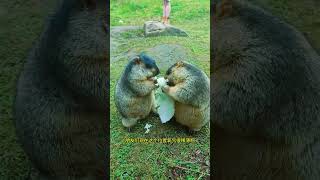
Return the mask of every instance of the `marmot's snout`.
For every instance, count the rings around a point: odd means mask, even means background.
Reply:
[[[175,85],[174,81],[170,78],[166,77],[165,78],[167,81],[167,85],[170,86],[175,86]]]
[[[153,74],[153,76],[158,76],[156,75],[160,74],[160,72],[157,66],[156,66],[151,69],[151,70]]]
[[[167,80],[167,85],[170,86],[174,86],[175,85],[173,81],[173,80],[170,75],[171,75],[173,67],[173,66],[169,68],[166,73],[164,77],[165,80]]]

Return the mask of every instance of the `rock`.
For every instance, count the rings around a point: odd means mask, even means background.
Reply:
[[[165,73],[166,70],[175,63],[182,60],[185,61],[190,61],[192,58],[188,55],[187,50],[183,47],[179,45],[171,44],[161,44],[163,45],[159,45],[146,49],[142,50],[138,52],[134,50],[131,50],[117,54],[112,54],[111,59],[111,63],[117,62],[119,60],[123,59],[127,59],[128,61],[138,54],[142,51],[143,51],[148,55],[155,59],[156,62],[161,72],[161,73]]]
[[[188,54],[186,49],[182,46],[174,44],[161,44],[163,45],[158,45],[145,50],[145,53],[149,55],[154,58],[157,64],[157,65],[162,73],[165,73],[166,70],[175,63],[182,60],[185,61],[189,61],[192,59]]]
[[[189,35],[184,31],[171,25],[166,25],[158,21],[146,21],[144,24],[144,34],[146,37],[163,36],[179,36],[186,37]]]
[[[134,26],[120,26],[118,27],[111,27],[110,32],[110,62],[115,63],[120,60],[129,60],[138,54],[143,51],[155,59],[158,66],[161,72],[164,73],[172,65],[177,62],[181,60],[185,61],[189,61],[192,59],[189,55],[187,49],[180,45],[174,44],[163,44],[157,45],[153,47],[138,50],[134,48],[121,51],[118,49],[123,45],[127,44],[131,39],[139,38],[144,39],[142,27]],[[131,33],[129,32],[137,33],[139,32],[139,35],[132,37],[123,36],[123,33]],[[139,31],[141,30],[141,37]]]

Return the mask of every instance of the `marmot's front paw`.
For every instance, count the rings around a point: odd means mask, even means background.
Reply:
[[[163,85],[165,86],[162,86],[162,90],[163,92],[168,93],[169,92],[169,88],[171,88],[167,85]]]

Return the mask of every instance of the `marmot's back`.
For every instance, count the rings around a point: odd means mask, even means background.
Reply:
[[[261,136],[279,141],[291,141],[302,138],[311,133],[320,122],[319,118],[320,112],[316,111],[320,105],[320,58],[301,34],[294,28],[262,10],[243,1],[229,0],[223,2],[232,7],[217,12],[225,12],[221,16],[217,15],[215,24],[213,28],[213,53],[214,58],[212,91],[212,103],[213,107],[212,120],[218,125],[232,132],[239,132],[252,135],[257,133]],[[223,9],[226,5],[218,7]]]
[[[204,125],[209,121],[210,109],[210,86],[209,79],[205,73],[196,67],[188,63],[184,62],[178,62],[169,68],[166,74],[168,81],[169,86],[165,87],[163,90],[170,96],[175,100],[175,115],[176,121],[188,127],[192,130],[198,131]]]
[[[148,116],[154,103],[154,96],[153,91],[156,87],[154,77],[159,74],[159,70],[154,60],[150,57],[142,53],[138,56],[131,60],[126,67],[121,77],[117,83],[115,93],[115,103],[117,108],[119,112],[122,117],[122,123],[124,126],[129,128],[136,124],[137,120],[142,119]]]
[[[19,141],[32,163],[43,177],[37,179],[69,179],[94,177],[98,179],[107,178],[105,154],[107,150],[106,144],[107,130],[106,114],[108,102],[108,86],[107,66],[108,60],[107,55],[107,32],[103,28],[106,2],[102,1],[96,2],[89,16],[86,8],[81,8],[82,5],[89,6],[94,5],[74,0],[66,0],[61,3],[54,15],[48,21],[47,25],[38,42],[29,55],[19,79],[17,87],[17,93],[15,101],[15,125]]]
[[[240,178],[268,180],[311,179],[319,179],[319,152],[317,148],[320,144],[318,140],[319,135],[320,115],[320,58],[302,35],[296,29],[268,13],[242,0],[226,0],[216,6],[212,31],[213,43],[213,52],[212,83],[211,104],[212,108],[211,119],[214,129],[214,141],[216,161],[216,172],[213,178],[223,180]]]

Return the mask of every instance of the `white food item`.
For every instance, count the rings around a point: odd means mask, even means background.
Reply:
[[[162,92],[161,88],[160,88],[156,90],[155,95],[156,104],[157,108],[157,112],[159,115],[160,119],[162,123],[165,123],[171,120],[171,119],[174,115],[174,100],[169,96],[163,92]]]
[[[145,134],[149,133],[150,131],[150,127],[151,129],[152,125],[147,123],[144,128],[145,130],[146,128]]]
[[[161,87],[165,86],[166,85],[167,85],[168,80],[163,77],[161,77],[157,79],[157,85],[159,85]]]

